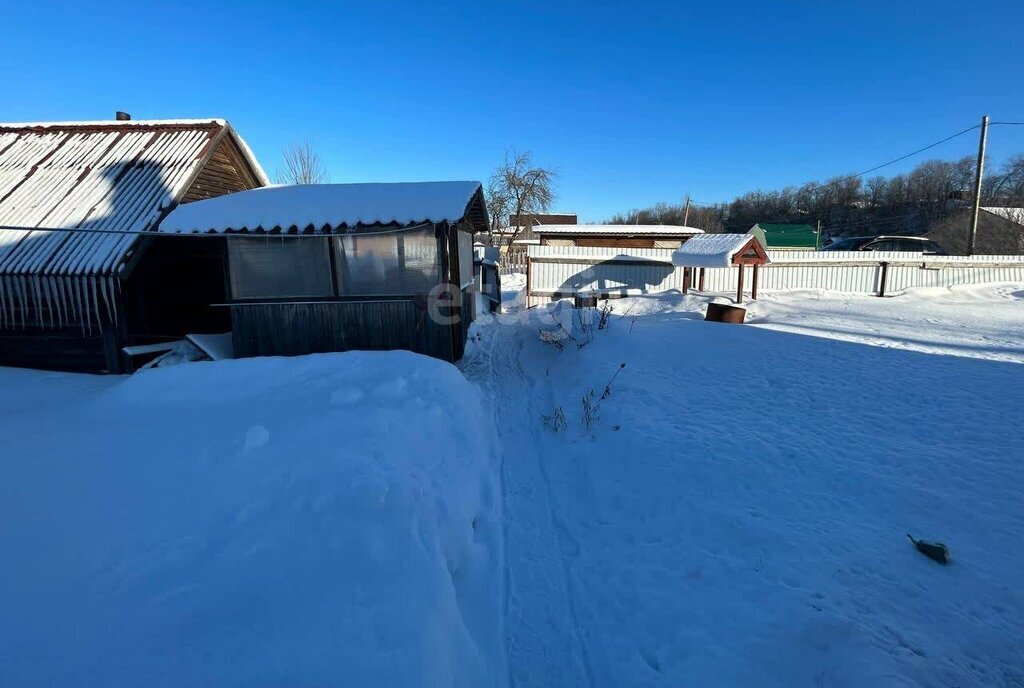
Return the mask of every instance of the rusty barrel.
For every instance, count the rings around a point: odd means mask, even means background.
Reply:
[[[705,319],[707,321],[742,324],[745,318],[746,309],[744,308],[725,304],[713,303],[709,303],[707,309]]]

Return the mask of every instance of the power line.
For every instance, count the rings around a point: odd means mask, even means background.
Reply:
[[[906,154],[857,173],[849,175],[807,188],[801,187],[801,191],[808,192],[835,185],[842,182],[857,178],[904,160],[954,139],[967,133],[980,128],[980,124],[976,124],[940,140],[924,146]],[[696,201],[691,199],[691,202],[699,205],[712,206],[728,205],[728,202],[710,203]],[[998,122],[995,124],[1024,124],[1024,122]]]

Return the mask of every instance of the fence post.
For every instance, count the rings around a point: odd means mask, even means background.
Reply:
[[[878,297],[884,297],[886,292],[888,271],[889,263],[886,261],[882,261],[881,266],[880,286],[879,290]]]
[[[528,248],[527,247],[526,260],[526,306],[528,309],[531,305],[531,261]]]

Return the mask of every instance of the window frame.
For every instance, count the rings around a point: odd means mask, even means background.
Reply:
[[[333,242],[344,237],[357,237],[361,235],[373,235],[375,231],[393,233],[400,236],[406,231],[412,231],[420,228],[429,229],[433,233],[438,256],[439,274],[437,283],[444,283],[444,267],[451,258],[448,254],[445,227],[448,223],[427,223],[409,226],[369,228],[365,231],[323,233],[315,235],[326,241],[329,260],[331,294],[325,296],[239,297],[235,294],[229,246],[225,246],[224,257],[226,262],[225,277],[226,294],[229,301],[226,305],[245,305],[384,301],[406,301],[415,300],[425,297],[427,293],[407,294],[409,293],[344,295],[339,292],[338,283],[338,267]],[[255,233],[239,235],[251,238],[275,238],[274,234]],[[288,239],[302,242],[309,239]],[[235,240],[228,236],[227,241]]]
[[[330,284],[331,294],[321,296],[311,295],[279,296],[274,297],[238,296],[235,289],[235,277],[234,268],[235,262],[231,254],[231,245],[229,242],[225,247],[225,255],[227,262],[227,268],[225,272],[226,292],[232,303],[294,302],[324,301],[331,300],[337,293],[334,283]],[[282,241],[308,241],[312,238],[303,238],[281,239],[280,235],[266,234],[244,234],[245,239],[264,240],[278,239]],[[317,235],[326,245],[330,274],[333,275],[333,260],[330,255],[330,247],[326,236]],[[228,237],[227,241],[238,241],[241,239]]]

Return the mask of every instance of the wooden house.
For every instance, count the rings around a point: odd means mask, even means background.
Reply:
[[[451,361],[461,358],[474,312],[475,287],[473,234],[487,230],[488,219],[480,182],[427,182],[419,183],[298,185],[255,189],[178,207],[160,224],[160,233],[224,238],[227,245],[227,296],[224,309],[229,311],[235,356],[293,355],[354,349],[406,349]]]
[[[537,238],[534,232],[537,226],[548,225],[576,225],[578,221],[577,215],[570,213],[526,213],[522,215],[512,214],[508,216],[507,228],[520,228],[519,233],[507,232],[507,236],[514,234],[520,240],[533,240]]]
[[[250,151],[228,123],[222,120],[120,121],[64,123],[0,124],[0,365],[116,373],[125,369],[125,346],[163,341],[196,331],[225,331],[230,324],[227,312],[210,306],[225,299],[222,262],[223,242],[182,240],[157,236],[153,230],[172,209],[182,204],[267,185],[267,178]]]
[[[703,234],[703,230],[691,227],[667,225],[600,225],[551,224],[534,227],[533,232],[540,240],[540,245],[596,247],[641,248],[666,248],[675,249],[692,237]]]

